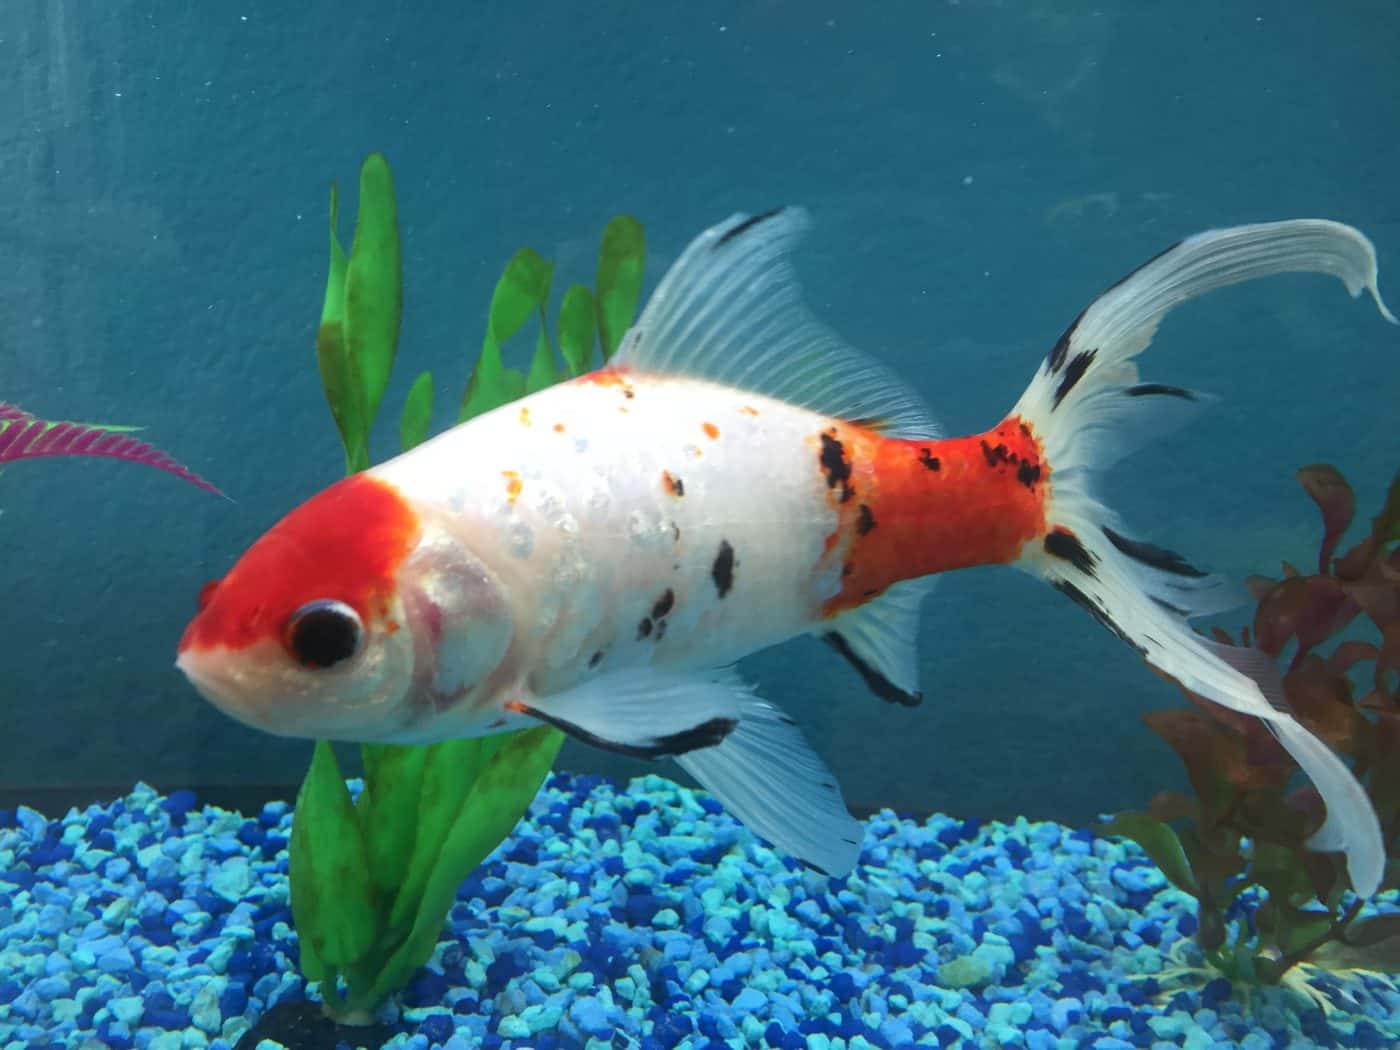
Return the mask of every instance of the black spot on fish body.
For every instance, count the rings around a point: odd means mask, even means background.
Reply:
[[[1043,542],[1044,549],[1048,554],[1066,561],[1091,578],[1095,577],[1094,566],[1097,560],[1094,556],[1072,532],[1062,528],[1056,528],[1047,534]]]
[[[827,481],[828,489],[840,489],[840,502],[847,502],[853,493],[850,481],[852,471],[851,464],[846,457],[845,445],[834,435],[835,431],[833,427],[832,430],[821,434],[822,451],[820,457],[820,464]]]
[[[604,655],[603,650],[596,650],[591,656],[588,662],[589,669],[595,668],[601,663]]]
[[[1168,549],[1126,537],[1107,527],[1102,527],[1104,534],[1119,551],[1131,558],[1158,570],[1167,573],[1192,578],[1202,578],[1209,574],[1187,562],[1182,555]]]
[[[715,250],[759,224],[781,213],[784,209],[780,207],[748,218],[740,222],[720,236],[714,246]]]
[[[1017,457],[1012,454],[1004,443],[999,443],[992,447],[986,440],[981,440],[980,446],[989,467],[994,469],[1009,462],[1015,462]]]
[[[623,390],[624,398],[629,400],[635,398],[635,391],[630,387],[624,387]]]
[[[859,507],[857,519],[855,528],[858,535],[866,535],[876,527],[876,522],[873,514],[868,505],[862,503]]]
[[[931,455],[929,448],[920,448],[919,459],[922,465],[927,469],[931,471],[938,471],[941,466],[939,458]]]
[[[1033,490],[1034,486],[1041,478],[1042,470],[1039,464],[1032,464],[1028,462],[1023,462],[1018,469],[1017,476],[1019,482],[1029,489]]]
[[[734,571],[736,562],[734,547],[726,540],[721,540],[719,549],[712,565],[712,576],[719,598],[723,599],[732,590],[734,579]]]
[[[1192,391],[1181,387],[1156,383],[1143,383],[1128,388],[1123,392],[1128,396],[1134,397],[1151,396],[1168,396],[1190,401],[1198,400],[1197,395]]]
[[[681,530],[679,524],[673,520],[671,525],[673,536],[673,543],[679,543],[681,538]]]
[[[653,623],[651,619],[644,617],[639,623],[637,633],[637,639],[640,640],[644,639],[651,635],[653,630]]]
[[[665,617],[674,608],[675,598],[674,591],[668,587],[655,602],[651,612],[652,619],[659,620]]]
[[[1058,408],[1064,399],[1085,374],[1097,355],[1097,349],[1090,349],[1079,353],[1070,361],[1056,390],[1053,400],[1053,408]]]
[[[859,656],[839,632],[830,631],[823,634],[823,639],[849,662],[876,696],[885,701],[905,706],[916,706],[922,701],[922,694],[906,692],[895,685]]]

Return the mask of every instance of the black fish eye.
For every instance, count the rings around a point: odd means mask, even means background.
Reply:
[[[328,668],[352,657],[359,651],[363,637],[363,626],[357,613],[345,603],[335,600],[325,599],[307,603],[292,614],[286,626],[285,643],[290,654],[304,667],[319,669]]]

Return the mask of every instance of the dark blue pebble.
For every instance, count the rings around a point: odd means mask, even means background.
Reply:
[[[935,1035],[938,1041],[940,1047],[947,1047],[959,1045],[962,1038],[961,1033],[957,1029],[950,1025],[946,1024],[941,1024],[935,1030]]]
[[[655,1012],[661,1015],[654,1018],[655,1024],[653,1035],[667,1048],[674,1046],[693,1031],[693,1023],[690,1017],[671,1008],[665,1010],[658,1008]]]
[[[628,922],[634,926],[649,925],[656,913],[667,905],[663,902],[659,902],[652,894],[641,891],[634,891],[629,896],[625,906],[625,914]]]
[[[247,1007],[249,996],[245,986],[236,982],[230,982],[225,987],[220,997],[219,1006],[221,1014],[225,1020],[242,1015]]]
[[[62,842],[58,833],[51,828],[43,841],[33,847],[26,853],[19,854],[34,868],[71,860],[74,854],[73,847]]]
[[[420,970],[408,986],[404,993],[405,1004],[411,1007],[429,1007],[443,1003],[453,982],[443,974],[426,968]]]
[[[608,875],[614,877],[619,877],[624,873],[625,867],[620,857],[613,855],[604,858],[601,865],[604,872]]]
[[[1184,937],[1189,937],[1194,936],[1198,929],[1198,923],[1195,913],[1188,912],[1180,915],[1177,919],[1176,926],[1179,933]]]
[[[503,1045],[504,1039],[498,1034],[494,1032],[488,1032],[483,1038],[480,1044],[482,1050],[496,1050]]]
[[[1232,991],[1231,985],[1228,979],[1221,977],[1207,983],[1201,992],[1201,999],[1204,1004],[1212,1008],[1230,998]]]
[[[1377,1050],[1386,1046],[1387,1042],[1382,1032],[1367,1021],[1362,1020],[1356,1024],[1353,1037],[1355,1046],[1364,1050]]]
[[[196,805],[196,798],[194,792],[187,789],[180,789],[170,794],[159,803],[160,808],[169,815],[172,826],[178,828],[183,827],[186,816]]]
[[[163,991],[148,991],[143,994],[144,1011],[143,1023],[170,1031],[178,1031],[190,1026],[191,1020],[188,1011],[177,1007],[169,995]]]
[[[724,844],[718,843],[692,853],[691,857],[698,865],[711,866],[717,865],[720,861],[729,851],[729,847]]]
[[[1080,828],[1071,832],[1068,837],[1073,840],[1079,841],[1091,845],[1095,841],[1096,837],[1092,831],[1086,828]]]
[[[0,872],[0,881],[11,884],[20,889],[31,890],[36,880],[35,872],[27,867],[17,867],[7,871]]]
[[[702,796],[699,800],[702,809],[709,815],[718,815],[723,812],[723,808],[717,800],[708,796]]]
[[[15,828],[19,827],[16,808],[0,808],[0,828]]]
[[[1102,1021],[1106,1024],[1111,1024],[1116,1021],[1129,1021],[1133,1015],[1133,1011],[1129,1008],[1125,1006],[1114,1005],[1108,1007],[1102,1012],[1101,1017]]]
[[[497,993],[504,989],[510,980],[529,971],[530,967],[522,952],[512,952],[499,956],[486,970],[488,992]]]
[[[23,989],[22,985],[12,979],[6,979],[0,982],[0,1004],[7,1004],[11,1002],[20,994]]]
[[[701,1033],[711,1039],[717,1039],[721,1038],[717,1018],[709,1014],[702,1014],[698,1020],[697,1025]]]
[[[455,1026],[450,1016],[444,1013],[436,1013],[429,1016],[421,1022],[418,1033],[429,1039],[429,1043],[443,1043],[452,1037],[455,1030]]]
[[[508,861],[521,864],[534,865],[538,860],[538,843],[525,837],[517,840],[511,849],[504,854],[504,858]]]

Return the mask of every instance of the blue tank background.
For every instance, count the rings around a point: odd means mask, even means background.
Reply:
[[[115,0],[99,6],[8,0],[0,19],[0,396],[45,416],[134,423],[238,500],[227,505],[157,473],[104,462],[22,463],[0,476],[4,727],[0,787],[295,783],[310,747],[241,729],[199,700],[172,667],[174,647],[200,587],[288,507],[338,476],[342,460],[311,355],[324,281],[328,181],[352,189],[359,159],[379,148],[394,164],[405,250],[406,313],[392,407],[421,367],[440,377],[439,427],[448,422],[480,340],[490,289],[510,252],[527,243],[558,262],[556,287],[590,276],[602,223],[625,210],[647,225],[650,286],[691,235],[732,212],[800,201],[817,221],[798,263],[814,309],[855,344],[895,366],[925,394],[949,433],[985,428],[1007,410],[1059,332],[1100,289],[1181,236],[1209,226],[1308,214],[1352,221],[1376,241],[1392,301],[1400,300],[1399,12],[1390,4],[1290,5],[999,3],[852,5],[815,3],[554,6],[367,3],[199,5]],[[884,706],[822,645],[803,639],[749,660],[743,670],[803,723],[857,805],[1083,820],[1179,783],[1174,760],[1136,717],[1179,696],[1077,609],[1038,583],[1000,568],[947,577],[931,601],[921,637],[926,703],[912,711]],[[1334,461],[1355,481],[1368,515],[1395,466],[1396,331],[1325,278],[1283,278],[1220,293],[1169,318],[1143,365],[1147,376],[1224,396],[1195,426],[1141,451],[1107,477],[1108,493],[1138,533],[1238,576],[1313,557],[1317,529],[1292,473],[1305,462]],[[561,765],[628,775],[643,767],[570,744]],[[396,437],[387,418],[376,453],[387,456]]]

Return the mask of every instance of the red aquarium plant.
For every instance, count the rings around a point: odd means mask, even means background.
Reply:
[[[12,404],[0,402],[0,465],[27,459],[46,457],[73,456],[110,458],[146,465],[171,474],[214,494],[223,495],[212,484],[180,464],[163,451],[131,435],[135,427],[92,424],[64,421],[54,422],[40,419]]]
[[[1400,914],[1361,915],[1366,902],[1351,892],[1341,855],[1313,852],[1305,843],[1323,822],[1322,802],[1313,787],[1293,787],[1297,766],[1261,723],[1183,690],[1192,707],[1150,712],[1143,719],[1181,758],[1195,796],[1166,791],[1153,797],[1147,812],[1120,813],[1104,830],[1136,840],[1175,886],[1196,898],[1199,922],[1195,939],[1209,967],[1242,984],[1282,982],[1305,992],[1326,1008],[1331,1004],[1307,982],[1307,969],[1400,973]],[[1280,579],[1253,577],[1248,582],[1257,602],[1252,626],[1235,639],[1217,628],[1215,637],[1228,644],[1253,645],[1277,661],[1287,704],[1300,721],[1351,762],[1380,818],[1389,858],[1381,893],[1400,885],[1400,578],[1400,473],[1395,478],[1367,536],[1340,557],[1335,554],[1356,510],[1354,491],[1335,467],[1314,464],[1299,471],[1298,479],[1321,511],[1323,530],[1315,570],[1308,573],[1284,562]]]

